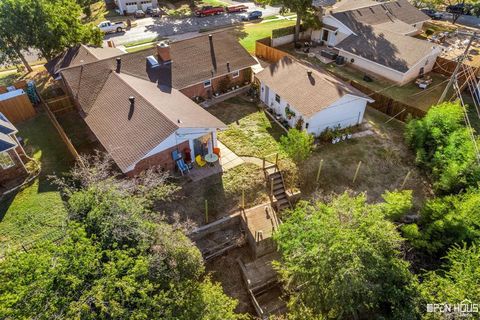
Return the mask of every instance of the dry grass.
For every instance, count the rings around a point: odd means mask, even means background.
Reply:
[[[241,204],[242,189],[245,190],[245,203],[246,207],[251,207],[268,201],[262,169],[255,165],[246,163],[229,170],[222,174],[218,174],[207,178],[197,182],[190,182],[182,184],[182,189],[178,192],[176,201],[169,203],[160,203],[156,206],[156,210],[163,213],[168,213],[169,216],[177,212],[182,218],[192,220],[199,225],[205,224],[205,200],[208,200],[208,216],[209,222],[211,222],[228,215],[239,209]]]
[[[413,155],[404,143],[403,136],[404,124],[395,121],[385,124],[388,119],[386,115],[368,107],[365,119],[371,125],[375,135],[354,139],[334,145],[327,143],[321,144],[311,157],[299,168],[300,182],[300,188],[305,195],[323,196],[350,190],[357,193],[366,191],[369,201],[381,201],[381,195],[387,190],[392,191],[400,188],[408,172],[412,171],[405,185],[405,189],[413,190],[416,205],[420,204],[427,197],[432,195],[431,186],[424,174],[415,165]],[[320,159],[324,161],[318,184],[316,180]],[[359,160],[362,162],[356,182],[352,182]]]

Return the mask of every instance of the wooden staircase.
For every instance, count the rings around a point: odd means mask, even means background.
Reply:
[[[277,164],[278,162],[278,155],[274,164],[267,165],[264,159],[263,168],[267,185],[269,191],[269,195],[273,208],[275,208],[277,212],[279,212],[285,209],[291,209],[292,205],[287,194],[286,190],[285,183],[282,173],[279,169]]]

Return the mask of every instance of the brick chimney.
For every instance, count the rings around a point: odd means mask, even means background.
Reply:
[[[170,48],[168,44],[164,42],[162,42],[157,45],[157,53],[160,61],[164,62],[168,62],[171,61],[170,50]]]

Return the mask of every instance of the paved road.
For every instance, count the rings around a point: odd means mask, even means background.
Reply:
[[[195,17],[180,19],[172,19],[168,17],[156,18],[149,17],[136,20],[139,25],[123,33],[109,34],[105,36],[106,41],[110,39],[114,41],[116,45],[121,45],[129,42],[147,39],[151,39],[155,37],[164,37],[177,36],[180,34],[192,33],[197,32],[203,29],[227,26],[240,22],[241,19],[239,14],[223,14],[223,15],[204,17],[203,18]],[[249,11],[258,10],[263,11],[263,17],[265,17],[279,14],[280,7],[275,7],[267,6],[266,8],[256,7],[252,2],[242,3],[249,7]]]
[[[477,16],[465,15],[461,15],[456,22],[456,24],[459,24],[464,25],[469,27],[478,28],[480,31],[480,18],[476,17]],[[443,20],[451,22],[452,20],[452,14],[445,12],[443,12]]]

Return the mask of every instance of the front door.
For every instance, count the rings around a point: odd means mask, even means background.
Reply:
[[[328,41],[329,31],[325,29],[323,29],[322,39],[326,44]]]

